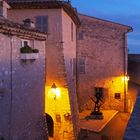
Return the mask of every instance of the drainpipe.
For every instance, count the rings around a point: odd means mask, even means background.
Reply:
[[[127,101],[127,85],[126,80],[127,74],[128,60],[128,56],[127,43],[127,39],[126,41],[127,37],[127,33],[134,31],[133,30],[133,28],[132,27],[128,27],[127,31],[123,33],[125,34],[123,34],[124,40],[124,112],[128,112]]]
[[[127,86],[126,83],[127,69],[127,58],[126,58],[128,54],[127,55],[127,51],[126,48],[127,50],[126,43],[126,33],[124,33],[123,37],[124,35],[124,112],[127,112],[127,100],[126,102],[127,98],[127,94],[126,96],[127,92],[126,94],[127,90],[127,88],[126,90]]]
[[[12,129],[12,118],[13,104],[13,93],[12,80],[13,82],[12,71],[13,67],[12,63],[13,55],[12,57],[13,53],[12,55],[13,49],[13,39],[11,35],[10,34],[9,32],[10,42],[10,92],[11,90],[10,95],[10,108],[9,123],[9,140],[13,139],[12,138],[12,131],[11,133]]]

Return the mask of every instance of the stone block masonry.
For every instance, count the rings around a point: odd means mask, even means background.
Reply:
[[[81,26],[78,31],[78,37],[77,35],[78,40],[77,44],[78,60],[82,59],[81,58],[85,60],[85,73],[80,73],[79,67],[79,63],[78,66],[78,89],[79,105],[81,110],[89,109],[93,109],[93,103],[90,99],[90,96],[93,97],[95,93],[95,88],[102,87],[103,89],[103,94],[104,104],[102,107],[105,109],[114,109],[118,110],[123,111],[124,105],[124,89],[128,87],[127,86],[123,79],[124,76],[127,71],[127,55],[126,36],[124,35],[127,31],[129,27],[100,19],[79,14],[79,18],[81,19]],[[116,92],[120,94],[120,98],[115,98],[115,97]]]
[[[8,36],[0,33],[0,66],[1,64],[0,71],[0,117],[0,136],[8,140],[29,140],[43,138],[46,132],[44,133],[45,126],[44,115],[44,111],[45,79],[45,41],[34,40],[34,48],[39,49],[39,58],[34,61],[29,60],[26,62],[22,61],[20,57],[21,38],[14,36]]]

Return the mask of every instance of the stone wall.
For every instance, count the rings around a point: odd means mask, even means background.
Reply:
[[[138,54],[129,54],[128,69],[128,73],[130,77],[130,80],[134,82],[135,83],[140,84],[140,73],[139,75],[140,67],[140,55]]]
[[[60,140],[64,138],[69,140],[74,139],[75,139],[76,133],[74,136],[73,128],[73,124],[77,124],[72,122],[72,121],[77,122],[78,112],[78,110],[76,110],[77,104],[75,88],[75,77],[73,77],[72,68],[73,58],[77,57],[76,56],[76,26],[70,17],[65,13],[63,9],[32,9],[20,10],[16,9],[14,10],[10,10],[8,13],[8,17],[12,20],[21,23],[23,19],[28,18],[29,18],[33,21],[35,21],[35,17],[38,16],[48,16],[48,31],[49,35],[47,39],[47,43],[46,54],[47,61],[46,74],[47,74],[46,81],[46,95],[45,99],[46,101],[45,108],[45,112],[50,115],[53,119],[54,123],[54,137],[58,140]],[[54,100],[51,90],[51,87],[53,83],[55,83],[59,91],[60,96]],[[73,26],[73,40],[71,40],[71,26]],[[56,120],[56,116],[60,116],[60,121]],[[66,120],[64,116],[68,115],[69,119]],[[77,131],[77,128],[74,129]]]
[[[0,136],[2,136],[7,139],[9,138],[10,129],[9,128],[10,118],[11,120],[10,115],[11,98],[11,90],[10,86],[11,82],[11,79],[9,74],[11,73],[10,69],[10,38],[9,38],[4,35],[0,34],[0,42],[1,40],[0,48],[0,66],[1,64],[0,71],[0,117],[0,124],[1,122],[0,129]],[[7,51],[8,49],[9,51]]]
[[[127,69],[127,52],[126,39],[124,33],[126,31],[125,27],[115,23],[99,19],[92,17],[81,15],[79,13],[79,17],[81,20],[82,25],[78,31],[78,59],[80,58],[84,58],[85,60],[85,73],[83,74],[78,74],[78,94],[80,107],[82,110],[85,109],[93,109],[93,103],[90,98],[94,96],[95,92],[95,87],[103,87],[104,89],[104,104],[103,108],[106,109],[112,109],[123,110],[124,89],[128,87],[123,83],[125,83],[123,79],[125,69]],[[120,99],[115,99],[115,93],[120,93]],[[125,66],[126,68],[123,67]]]
[[[34,40],[34,48],[37,48],[39,51],[39,58],[33,61],[27,60],[29,61],[24,62],[20,59],[20,55],[21,39],[15,36],[9,37],[0,33],[0,38],[1,42],[0,47],[1,48],[0,55],[0,65],[1,63],[0,72],[0,98],[1,96],[0,103],[0,136],[2,136],[6,139],[13,140],[19,140],[43,139],[46,132],[44,133],[45,126],[44,115],[44,95],[45,87],[44,89],[45,83],[45,41],[40,41]]]
[[[74,129],[75,135],[76,138],[78,135],[79,128],[78,119],[78,105],[76,91],[76,72],[75,74],[76,68],[76,62],[75,64],[76,56],[76,25],[74,23],[67,14],[63,11],[62,14],[62,37],[64,44],[63,42],[64,52],[63,50],[65,60],[65,64],[67,76],[67,80],[69,93],[70,105],[71,105],[72,121]]]

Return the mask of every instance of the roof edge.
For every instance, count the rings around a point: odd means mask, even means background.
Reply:
[[[56,8],[60,9],[63,8],[63,9],[71,18],[77,26],[78,27],[80,27],[80,20],[77,13],[74,8],[73,8],[69,2],[63,1],[48,1],[40,2],[34,1],[36,2],[8,2],[11,7],[11,9],[30,9],[28,8],[33,9],[58,9]]]
[[[92,18],[106,22],[118,25],[119,26],[125,27],[127,30],[126,34],[127,33],[134,31],[132,30],[134,29],[130,26],[119,23],[112,21],[104,19],[98,18],[93,16],[85,15],[87,14],[78,13],[78,15],[84,16]]]
[[[40,40],[46,40],[46,39],[48,35],[48,33],[44,32],[42,32],[34,28],[29,28],[21,24],[10,21],[6,19],[0,18],[0,31],[1,33],[5,33],[13,35],[24,36],[29,36],[30,38],[34,38]]]

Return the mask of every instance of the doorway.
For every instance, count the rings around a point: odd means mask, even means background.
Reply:
[[[54,123],[52,117],[50,115],[46,114],[46,120],[48,128],[48,131],[49,137],[53,138],[54,130]]]

